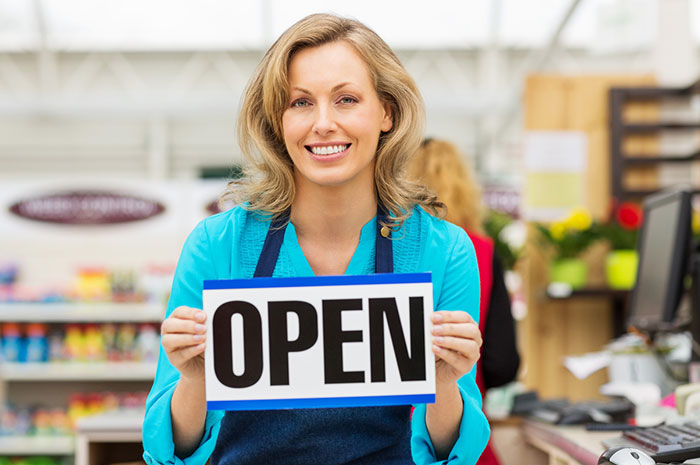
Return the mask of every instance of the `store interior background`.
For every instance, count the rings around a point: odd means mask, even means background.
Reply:
[[[372,27],[396,52],[424,95],[427,112],[426,135],[455,142],[477,174],[488,207],[506,211],[520,221],[543,220],[581,205],[602,221],[612,202],[607,91],[612,86],[689,86],[700,78],[700,0],[529,0],[372,2],[263,0],[254,2],[199,0],[196,6],[187,1],[3,0],[0,4],[0,271],[17,270],[15,284],[0,293],[0,324],[19,322],[23,332],[31,322],[47,325],[46,333],[96,321],[132,325],[137,337],[144,323],[155,329],[163,313],[170,277],[184,239],[225,187],[231,168],[242,161],[234,130],[243,87],[268,46],[287,27],[304,15],[325,10],[355,17]],[[523,389],[536,389],[542,397],[596,398],[609,377],[604,369],[582,380],[565,368],[562,357],[598,351],[614,337],[615,300],[604,294],[584,299],[548,299],[547,256],[539,250],[531,229],[515,271],[523,282],[512,289],[522,363],[519,381]],[[117,402],[138,405],[154,374],[154,365],[146,349],[135,349],[122,369],[106,364],[102,356],[83,356],[80,369],[43,368],[28,374],[5,359],[0,367],[0,405],[12,405],[14,413],[35,405],[67,411],[75,393],[116,392]],[[19,201],[76,189],[105,191],[154,200],[165,207],[165,212],[146,220],[129,223],[83,226],[39,222],[17,217],[9,208]],[[558,193],[533,184],[526,158],[529,137],[536,131],[574,131],[586,137],[585,163],[580,174],[582,204],[546,206],[530,204],[532,188],[556,198]],[[637,187],[654,188],[684,183],[700,186],[698,163],[655,166],[629,178]],[[637,114],[644,120],[664,118],[700,122],[699,90],[681,102],[644,104]],[[700,130],[657,134],[638,143],[685,154],[699,149]],[[133,285],[134,295],[100,294],[101,279],[117,273]],[[603,287],[603,245],[587,253],[590,285]],[[63,442],[46,453],[67,461],[76,451]],[[0,457],[17,453],[4,443],[0,426]]]

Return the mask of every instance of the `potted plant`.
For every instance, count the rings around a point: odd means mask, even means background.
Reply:
[[[550,281],[568,284],[574,289],[582,288],[587,283],[588,266],[579,256],[594,242],[599,238],[597,227],[588,211],[582,208],[576,208],[564,219],[555,221],[548,225],[535,224],[545,241],[554,251],[554,257],[549,267],[549,273]]]
[[[483,224],[485,232],[494,242],[494,247],[502,262],[505,270],[513,270],[515,264],[521,255],[525,241],[526,232],[526,228],[523,222],[515,219],[508,214],[500,211],[493,210],[489,210],[486,216]]]
[[[606,276],[609,287],[616,289],[629,289],[634,286],[638,261],[636,247],[638,232],[641,225],[643,216],[641,207],[633,202],[614,203],[608,222],[600,226],[601,234],[609,244],[611,249],[606,258]]]

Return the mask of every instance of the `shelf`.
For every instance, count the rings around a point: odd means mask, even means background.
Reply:
[[[149,381],[154,379],[156,368],[156,363],[126,362],[115,362],[111,363],[101,362],[68,362],[66,363],[3,363],[0,367],[0,381],[139,381]]]
[[[88,416],[81,418],[77,421],[77,429],[79,433],[92,432],[128,432],[141,433],[143,423],[145,414],[145,409],[129,409],[127,410],[119,410]]]
[[[658,123],[646,123],[624,124],[622,127],[623,131],[630,133],[653,133],[662,130],[695,130],[700,129],[700,122],[660,122]]]
[[[624,163],[641,165],[663,163],[683,163],[695,161],[700,159],[700,151],[697,151],[691,154],[680,156],[661,156],[657,155],[643,156],[633,155],[629,156],[625,156],[621,159]]]
[[[656,189],[624,189],[622,192],[622,198],[639,198],[648,196],[658,192],[665,188],[661,187]],[[700,189],[694,189],[689,191],[694,195],[700,194]]]
[[[73,455],[75,448],[75,444],[74,437],[70,436],[0,436],[0,456],[17,455]]]
[[[561,283],[552,283],[547,287],[546,294],[549,299],[558,300],[577,298],[593,298],[597,297],[618,298],[624,298],[628,296],[631,291],[629,290],[621,290],[604,287],[594,287],[578,289],[573,289],[568,285]]]
[[[0,305],[0,322],[125,322],[161,322],[165,313],[165,306],[141,303],[140,304],[124,303],[4,303]]]

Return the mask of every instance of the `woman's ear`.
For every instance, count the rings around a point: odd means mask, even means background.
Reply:
[[[384,111],[384,116],[380,130],[385,133],[391,130],[393,126],[393,117],[392,108],[389,103],[383,103]]]

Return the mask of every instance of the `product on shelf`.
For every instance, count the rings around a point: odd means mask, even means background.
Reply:
[[[153,324],[140,324],[139,331],[136,342],[136,359],[146,362],[156,362],[157,360],[160,346],[160,339]]]
[[[1,346],[1,359],[6,362],[21,362],[24,358],[23,340],[22,339],[19,325],[15,323],[4,323],[2,326],[2,338],[0,348]]]
[[[21,324],[10,322],[2,324],[0,331],[0,360],[13,363],[72,362],[117,362],[128,361],[156,363],[160,346],[160,341],[156,325],[144,323],[137,326],[131,323],[82,324],[78,323],[48,325],[37,323]]]
[[[97,324],[88,324],[85,329],[84,337],[85,347],[85,356],[88,361],[102,361],[106,360],[106,349],[103,334]]]
[[[78,300],[91,301],[106,301],[111,299],[111,286],[109,273],[106,269],[97,267],[86,267],[78,270],[75,282],[75,295]]]
[[[66,360],[75,361],[80,360],[84,360],[86,351],[85,346],[85,338],[81,326],[77,324],[69,324],[66,328],[66,333],[64,343],[64,352]]]
[[[25,360],[28,362],[46,362],[49,358],[49,354],[47,336],[47,326],[44,324],[37,323],[27,324],[25,349],[26,353]]]
[[[142,270],[126,269],[111,269],[97,265],[77,269],[72,282],[61,288],[37,288],[28,283],[18,282],[19,266],[13,263],[4,264],[0,263],[0,303],[54,303],[77,302],[110,302],[123,303],[146,302],[159,305],[166,305],[175,269],[174,264],[150,264]]]
[[[9,405],[0,410],[0,436],[63,436],[73,434],[76,423],[80,418],[105,412],[121,410],[142,410],[145,406],[147,391],[118,393],[110,392],[95,392],[75,393],[70,396],[67,409],[55,408],[49,409],[42,406],[36,406],[31,408],[14,406]]]

